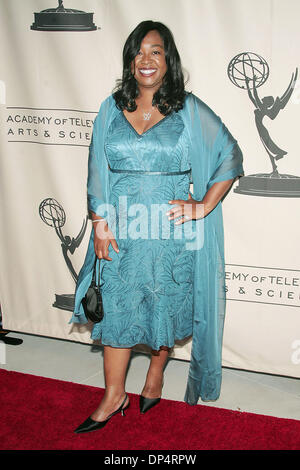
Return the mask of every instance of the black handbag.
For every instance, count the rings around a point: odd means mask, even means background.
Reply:
[[[100,260],[96,255],[95,263],[94,263],[92,279],[91,283],[84,298],[82,299],[82,303],[85,314],[88,320],[92,321],[94,323],[100,323],[104,316],[103,305],[100,287]],[[96,267],[97,261],[99,261],[98,282],[96,282]]]

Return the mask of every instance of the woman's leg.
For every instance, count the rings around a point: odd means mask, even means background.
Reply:
[[[131,353],[131,348],[116,348],[109,346],[104,346],[104,363],[105,385],[106,387],[104,396],[98,408],[92,413],[91,418],[96,421],[102,421],[106,419],[109,414],[118,409],[125,397],[125,385],[126,373]],[[129,403],[129,397],[125,402],[124,407]]]
[[[161,392],[163,383],[163,373],[166,362],[168,358],[170,349],[168,348],[166,349],[161,349],[158,351],[152,351],[151,360],[147,375],[145,384],[141,394],[146,398],[157,398],[161,396]]]

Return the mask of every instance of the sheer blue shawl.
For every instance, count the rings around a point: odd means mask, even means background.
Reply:
[[[204,244],[195,250],[193,332],[190,366],[184,401],[191,405],[196,405],[200,397],[204,401],[213,401],[219,399],[222,374],[222,343],[226,301],[225,294],[225,273],[223,219],[221,202],[203,219],[196,220],[196,224],[201,224],[204,237]],[[192,197],[196,200],[202,200],[208,190],[214,183],[233,179],[244,174],[242,153],[236,141],[218,116],[202,101],[192,93],[187,95],[183,109],[179,112],[188,131],[193,187]],[[109,172],[104,143],[109,125],[119,112],[111,95],[102,103],[94,123],[93,133],[89,151],[87,192],[88,196],[88,209],[105,218],[109,226],[113,219],[109,204]],[[95,257],[94,244],[94,231],[92,228],[85,260],[79,274],[76,287],[74,311],[70,323],[87,323],[81,302],[90,284]]]

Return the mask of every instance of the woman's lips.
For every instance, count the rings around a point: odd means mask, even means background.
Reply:
[[[140,71],[139,72],[142,76],[147,77],[149,77],[153,75],[156,71],[156,69],[151,68],[145,69],[147,68],[142,68],[138,70]]]

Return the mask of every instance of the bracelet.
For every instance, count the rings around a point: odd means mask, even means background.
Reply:
[[[106,220],[104,219],[96,219],[91,222],[93,223],[100,222],[101,221],[105,221],[106,223]]]

